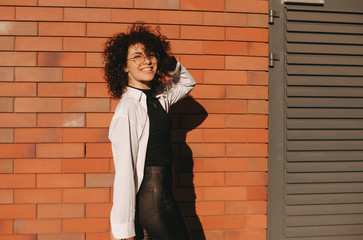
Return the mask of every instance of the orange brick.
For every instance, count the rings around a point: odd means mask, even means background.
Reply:
[[[0,159],[0,173],[13,173],[13,159]]]
[[[110,215],[111,210],[112,206],[112,203],[90,203],[86,204],[86,217],[89,218],[94,218],[109,217]]]
[[[205,108],[208,113],[247,113],[247,101],[245,100],[200,100],[201,105]]]
[[[156,1],[155,0],[151,1],[143,0],[134,0],[134,7],[137,8],[142,8],[161,9],[179,9],[179,1],[160,0]]]
[[[86,6],[86,0],[39,0],[39,6],[63,6],[78,6],[76,7],[82,6]],[[64,239],[69,239],[67,238],[66,238]],[[71,240],[73,240],[72,238]]]
[[[268,97],[268,88],[264,86],[227,86],[226,89],[226,94],[227,98],[247,99],[267,99]]]
[[[263,129],[249,129],[248,131],[247,129],[248,141],[248,142],[252,142],[250,143],[257,142],[262,142],[267,143],[268,141],[268,131]]]
[[[108,92],[107,84],[105,83],[88,83],[87,86],[87,97],[108,97],[110,96]]]
[[[23,234],[21,235],[2,235],[2,240],[38,240],[36,234]]]
[[[178,142],[182,142],[180,143],[187,142],[202,142],[203,134],[203,130],[201,129],[193,129],[193,131],[191,131],[188,129],[173,129],[171,138],[173,143]]]
[[[240,173],[226,173],[226,185],[229,186],[266,186],[267,184],[267,174],[262,172],[244,172]]]
[[[95,52],[99,52],[103,51],[106,40],[105,38],[64,38],[63,43],[63,50],[66,51],[76,51]]]
[[[87,240],[109,240],[110,238],[110,233],[86,233],[86,236]]]
[[[1,229],[0,227],[0,232],[2,239],[11,239],[6,237],[8,236],[6,236],[2,235],[5,234],[13,234],[13,220],[6,220],[2,219],[1,221],[0,219],[0,223]]]
[[[0,188],[34,188],[35,186],[35,175],[33,174],[0,174]]]
[[[211,41],[207,41],[203,43],[203,52],[206,54],[213,54],[232,55],[247,55],[247,43],[243,42],[229,42]]]
[[[0,143],[10,143],[14,142],[14,136],[13,129],[0,129]]]
[[[110,9],[103,9],[83,8],[65,8],[64,11],[64,20],[67,21],[75,21],[96,22],[107,22],[111,21],[110,13]]]
[[[68,81],[73,82],[104,82],[104,73],[103,69],[99,68],[63,68],[63,81],[68,82]]]
[[[63,141],[66,142],[109,142],[108,137],[108,128],[96,129],[76,128],[74,129],[64,129],[63,134]]]
[[[15,20],[15,7],[8,7],[2,6],[0,9],[0,20]]]
[[[268,42],[268,31],[267,29],[257,28],[239,28],[230,27],[226,28],[226,40],[248,41],[253,41]]]
[[[157,13],[155,10],[135,9],[111,9],[111,20],[114,22],[134,22],[139,20],[141,15],[143,20],[144,21],[148,23],[156,23],[158,19],[157,17]],[[119,30],[114,31],[114,33],[126,30],[126,29],[120,30],[122,29],[117,29]]]
[[[62,38],[48,37],[17,37],[15,43],[15,48],[16,50],[25,51],[62,51]]]
[[[262,56],[267,57],[268,55],[268,44],[266,43],[259,43],[249,42],[248,45],[248,55],[251,56]]]
[[[43,114],[38,114],[38,127],[84,127],[85,125],[85,114],[83,113],[71,113],[73,114],[65,113],[54,113],[56,114],[49,113],[45,113]]]
[[[244,26],[244,27],[248,25],[248,15],[239,13],[225,13],[209,12],[205,12],[204,15],[204,24],[208,25],[221,26],[230,26],[228,27],[235,26]]]
[[[267,70],[267,58],[258,57],[254,57],[234,56],[226,56],[226,69],[237,70]]]
[[[14,105],[14,111],[17,112],[60,112],[61,110],[61,99],[51,98],[15,98]]]
[[[85,149],[84,148],[84,144],[80,143],[70,143],[56,144],[58,143],[49,144],[43,143],[45,144],[37,144],[36,147],[36,154],[37,158],[83,158]]]
[[[267,187],[249,187],[247,190],[247,199],[250,200],[267,200]]]
[[[0,95],[3,96],[35,96],[36,94],[36,84],[34,83],[0,83]]]
[[[86,156],[89,158],[99,158],[108,157],[112,157],[111,144],[109,143],[87,143],[86,146]]]
[[[268,28],[268,15],[266,14],[248,14],[248,26],[251,27],[259,27]]]
[[[46,67],[48,68],[36,67],[18,67],[16,68],[15,69],[15,81],[21,81],[42,82],[42,81],[49,82],[58,82],[62,81],[62,69],[60,68],[52,68]]]
[[[99,98],[89,98],[85,99],[67,98],[68,99],[63,99],[62,106],[62,110],[65,112],[108,112],[110,108],[110,99],[106,98],[103,99]]]
[[[223,69],[224,67],[224,56],[214,56],[194,55],[185,55],[181,56],[181,62],[186,68],[205,69]]]
[[[200,85],[195,88],[195,90],[191,92],[193,93],[190,95],[195,98],[203,98],[220,99],[224,99],[225,97],[225,87],[221,85]]]
[[[85,235],[82,233],[59,233],[55,234],[37,234],[37,240],[85,240]]]
[[[103,23],[87,23],[87,36],[94,37],[110,37],[119,32],[124,32],[128,29],[128,24],[123,24]],[[117,13],[122,10],[114,10],[116,9],[112,10],[112,20],[114,21],[119,18],[118,17]]]
[[[10,190],[6,189],[1,189],[0,192],[0,204],[10,204],[14,203],[13,192],[13,190],[9,189]],[[1,231],[0,229],[0,233],[2,233]]]
[[[265,201],[229,201],[225,202],[225,213],[227,214],[231,214],[236,215],[234,214],[253,215],[263,215],[267,213],[267,202]]]
[[[268,114],[268,101],[262,100],[249,100],[248,103],[248,113],[257,114]]]
[[[12,113],[0,113],[0,127],[35,127],[36,125],[36,114],[30,114]]]
[[[243,12],[262,13],[267,13],[268,9],[268,2],[266,1],[245,0],[244,0],[226,0],[226,10],[228,11],[239,12]]]
[[[15,159],[14,162],[14,172],[17,173],[57,173],[61,172],[61,160],[59,159]]]
[[[114,178],[114,174],[112,173],[87,173],[86,176],[86,187],[111,187],[113,186]]]
[[[248,74],[248,84],[255,85],[268,85],[268,72],[256,71],[249,71]]]
[[[202,186],[215,186],[213,187],[219,186],[223,186],[224,184],[224,173],[192,173],[194,174],[190,174],[192,179],[193,179],[193,185],[197,187]],[[186,183],[191,182],[187,179],[188,175],[187,177],[188,174],[184,174],[180,176],[180,181],[182,186],[186,186]]]
[[[198,216],[213,215],[223,215],[224,211],[224,202],[196,202],[195,205],[195,209]]]
[[[61,21],[63,17],[63,9],[61,8],[55,8],[35,7],[37,8],[31,7],[17,7],[16,10],[16,20],[26,20],[47,21]]]
[[[203,15],[206,13],[194,11],[168,11],[162,10],[164,11],[158,11],[157,14],[157,19],[158,23],[173,24],[185,24],[202,25],[203,23]],[[154,10],[153,13],[155,14]]]
[[[89,67],[103,67],[104,65],[104,61],[103,57],[101,53],[86,53],[86,66]]]
[[[113,113],[87,113],[86,116],[87,127],[109,127],[110,125],[111,120],[113,116]]]
[[[205,129],[203,132],[203,142],[247,142],[247,131],[242,129]]]
[[[219,171],[225,171],[229,172],[238,171],[247,171],[248,167],[247,166],[247,159],[241,158],[209,158],[207,159],[203,159],[203,165],[202,167],[204,171],[212,172]],[[193,159],[195,160],[193,161],[197,160],[199,159]]]
[[[215,240],[225,239],[224,236],[224,231],[222,230],[203,230],[204,234],[206,239]],[[200,238],[199,236],[198,238]]]
[[[78,23],[58,22],[39,22],[39,36],[85,36],[86,34],[86,23]]]
[[[247,84],[247,71],[235,71],[215,70],[205,70],[203,73],[203,82],[207,84]]]
[[[246,228],[247,220],[248,216],[204,216],[199,218],[203,226],[203,229],[209,230],[224,229],[244,229]]]
[[[35,145],[33,144],[0,144],[0,158],[30,158],[35,157]]]
[[[86,88],[85,83],[39,83],[38,86],[38,96],[41,97],[84,97],[85,95],[85,90]]]
[[[22,5],[35,6],[37,5],[37,1],[35,0],[2,0],[1,5]]]
[[[227,115],[226,118],[226,125],[227,127],[238,128],[267,128],[268,126],[268,117],[265,115]]]
[[[110,200],[110,188],[82,188],[78,189],[63,189],[63,202],[68,203],[92,203],[109,202]]]
[[[180,26],[178,25],[160,25],[160,26],[162,30],[162,34],[168,37],[168,39],[173,39],[180,38]]]
[[[38,218],[80,218],[84,217],[85,208],[84,204],[39,204],[37,213]]]
[[[5,205],[0,205],[0,218],[35,218],[36,216],[36,205],[34,204],[19,204],[13,205],[3,204]]]
[[[62,172],[74,173],[97,172],[109,172],[110,168],[110,160],[108,159],[62,159]]]
[[[246,227],[250,229],[263,229],[267,227],[267,222],[266,217],[265,215],[262,215],[258,216],[248,216],[247,221]]]
[[[225,9],[225,1],[223,0],[214,0],[210,1],[206,0],[197,1],[189,0],[180,0],[180,9],[187,10],[195,10],[214,11],[224,11]]]
[[[203,54],[203,43],[202,41],[184,40],[170,40],[172,51],[175,54]]]
[[[94,219],[64,219],[63,222],[62,227],[62,231],[66,233],[69,232],[71,233],[76,232],[87,232],[85,233],[91,232],[95,232],[93,233],[100,232],[106,232],[110,231],[109,218],[98,218]]]
[[[78,67],[85,66],[85,54],[83,53],[65,53],[45,52],[39,52],[38,55],[38,65],[41,66],[60,66],[64,67],[71,66]]]
[[[266,157],[267,155],[267,144],[258,144],[252,143],[254,144],[236,143],[230,143],[226,145],[226,152],[227,156],[234,157]]]
[[[181,149],[182,155],[185,156],[190,150],[188,152],[188,148],[190,148],[193,154],[193,157],[220,157],[225,155],[225,145],[223,144],[219,144],[205,143],[207,144],[199,143],[189,143],[188,146],[181,145]]]
[[[267,172],[268,170],[268,165],[267,158],[250,158],[252,159],[247,159],[247,165],[248,171],[263,171]]]
[[[224,40],[225,38],[225,31],[224,27],[212,27],[202,26],[204,27],[196,26],[181,26],[181,38],[184,39],[190,39],[211,40]]]
[[[0,66],[35,66],[36,64],[36,53],[34,52],[1,52],[0,55]]]
[[[12,67],[0,67],[0,81],[14,81],[14,68]]]
[[[97,0],[87,0],[87,7],[102,7],[119,8],[132,8],[133,6],[133,1],[131,0],[105,0],[101,2]]]
[[[211,201],[232,200],[247,200],[247,188],[243,187],[202,187],[204,188],[200,188],[201,194],[201,198],[196,200],[198,201]]]
[[[186,128],[196,128],[198,125],[198,128],[224,128],[225,126],[225,115],[221,114],[208,114],[208,116],[200,115],[181,115],[181,127]],[[196,122],[195,124],[196,119],[201,119],[203,123],[196,125]]]
[[[11,22],[3,21],[1,22],[0,23],[0,35],[16,35],[31,36],[35,36],[37,35],[38,27],[38,23],[34,22]],[[3,5],[3,0],[2,3]]]
[[[262,240],[266,240],[266,230],[253,230],[249,229],[247,230],[239,230],[225,231],[225,239],[245,239]]]
[[[0,37],[0,50],[14,50],[14,39],[16,38],[12,37]],[[1,7],[0,9],[0,15],[1,13]]]
[[[82,174],[38,174],[37,177],[37,187],[40,188],[68,188],[83,187],[84,185],[84,175]]]
[[[15,190],[14,191],[14,202],[18,204],[19,203],[57,203],[61,202],[61,190],[59,189],[17,189]]]
[[[14,224],[14,230],[15,234],[39,233],[60,233],[61,231],[61,219],[54,220],[46,219],[48,220],[38,219],[27,220],[19,219],[15,219]]]

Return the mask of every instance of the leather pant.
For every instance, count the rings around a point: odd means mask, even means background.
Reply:
[[[136,197],[136,240],[189,240],[190,238],[182,215],[173,195],[173,174],[171,166],[145,166],[144,177],[139,191]]]

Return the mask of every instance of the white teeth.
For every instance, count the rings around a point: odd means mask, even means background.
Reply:
[[[153,69],[149,68],[145,68],[140,71],[151,71]]]

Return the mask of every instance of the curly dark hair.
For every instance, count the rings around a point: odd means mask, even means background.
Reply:
[[[168,73],[174,70],[176,65],[176,60],[171,54],[170,43],[165,36],[161,34],[161,31],[159,26],[152,28],[143,22],[136,22],[131,25],[126,33],[118,33],[107,40],[104,51],[105,67],[105,79],[108,84],[108,90],[112,97],[118,99],[122,96],[128,83],[128,75],[124,70],[126,66],[129,46],[133,45],[137,43],[142,43],[145,47],[145,53],[149,54],[152,52],[159,54],[158,68],[152,83],[152,88],[154,88],[162,83],[169,76]]]

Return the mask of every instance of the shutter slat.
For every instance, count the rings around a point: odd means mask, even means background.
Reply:
[[[311,141],[288,141],[287,144],[287,150],[292,151],[301,150],[305,150],[309,151],[314,150],[358,150],[362,149],[363,143],[363,141],[356,140],[344,141],[315,141],[309,140]]]
[[[341,173],[288,173],[286,176],[287,183],[325,183],[344,182],[362,182],[363,180],[363,172],[349,172],[349,174],[343,172]]]
[[[293,43],[288,43],[287,46],[287,52],[290,53],[302,53],[321,54],[325,54],[354,55],[363,55],[363,46],[361,45],[347,45],[329,44],[331,45],[325,44],[309,44],[303,43],[305,44]],[[327,59],[321,59],[322,63],[327,64],[326,60],[329,60]],[[299,55],[298,57],[304,57],[300,55]],[[347,57],[351,59],[352,56]],[[338,57],[334,57],[334,59],[336,58]]]
[[[292,87],[292,86],[287,89],[287,95],[290,96],[298,96],[319,97],[363,97],[363,92],[363,88],[355,87],[348,87],[342,88],[344,87]],[[363,98],[361,99],[363,102]]]
[[[311,97],[307,98],[299,97],[291,97],[287,99],[287,106],[290,107],[321,107],[340,108],[363,108],[363,98],[315,98]]]
[[[307,238],[303,238],[297,237],[299,238],[291,237],[285,239],[292,240],[361,240],[363,239],[363,235],[345,235],[343,236],[325,236],[311,237],[311,236]]]
[[[361,162],[308,162],[300,163],[296,162],[294,163],[288,163],[287,166],[287,172],[291,173],[296,172],[312,172],[310,173],[319,172],[347,172],[351,171],[352,172],[363,171],[363,161]]]
[[[320,43],[341,44],[357,44],[361,45],[363,41],[363,35],[343,34],[321,33],[310,33],[296,32],[292,32],[287,35],[287,42],[294,42],[315,43]],[[323,46],[322,44],[319,45]]]
[[[363,34],[363,29],[361,25],[345,24],[323,23],[300,22],[288,22],[286,27],[288,32],[308,32],[329,33],[340,33]]]
[[[330,55],[324,55],[294,54],[290,54],[287,56],[287,60],[288,64],[299,64],[328,65],[341,65],[358,66],[362,66],[363,64],[363,57],[359,56],[337,56],[337,55],[333,57]]]
[[[351,203],[353,204],[340,204],[318,205],[288,206],[286,207],[287,215],[292,216],[300,215],[304,216],[311,215],[332,214],[346,214],[363,213],[363,204],[355,204]]]
[[[337,66],[324,66],[302,65],[288,65],[287,68],[287,73],[290,75],[321,75],[330,76],[328,75],[335,76],[363,76],[363,68],[361,67]]]
[[[363,129],[363,119],[291,119],[287,120],[287,128],[290,129]]]
[[[335,13],[327,12],[323,12],[301,11],[296,11],[290,10],[288,11],[287,12],[287,19],[291,21],[309,21],[318,22],[349,23],[363,23],[363,16],[360,14]]]
[[[359,139],[363,140],[363,130],[291,130],[287,131],[287,139],[290,140],[315,140],[319,139],[322,140],[333,139],[337,139],[341,140],[345,139],[349,140],[350,139]],[[339,112],[342,113],[343,115],[343,112]]]
[[[288,184],[286,187],[286,193],[289,194],[317,194],[348,193],[362,193],[363,189],[363,183],[323,183],[307,184],[303,184],[299,183],[297,184]]]
[[[336,109],[330,108],[332,109],[322,108],[293,108],[287,110],[287,117],[290,118],[363,118],[363,109]]]
[[[321,76],[288,76],[287,78],[287,82],[288,86],[300,85],[301,86],[348,86],[346,87],[352,86],[356,86],[360,87],[363,86],[363,79],[360,77],[345,77],[327,76],[329,77]]]
[[[310,205],[317,204],[337,204],[358,203],[362,203],[363,201],[363,193],[351,194],[342,193],[340,194],[322,194],[300,195],[287,195],[286,197],[286,201],[287,205],[297,205],[301,204],[306,205],[312,204]],[[362,218],[360,223],[363,223],[363,216],[362,214]],[[359,222],[354,222],[357,223]]]
[[[286,233],[287,237],[309,236],[330,236],[341,235],[345,234],[350,235],[359,234],[363,234],[363,225],[339,225],[334,227],[330,226],[322,226],[300,227],[289,227],[286,229]]]
[[[358,161],[363,160],[363,151],[309,151],[306,151],[302,152],[287,152],[287,162],[310,161],[312,162],[317,161]]]

